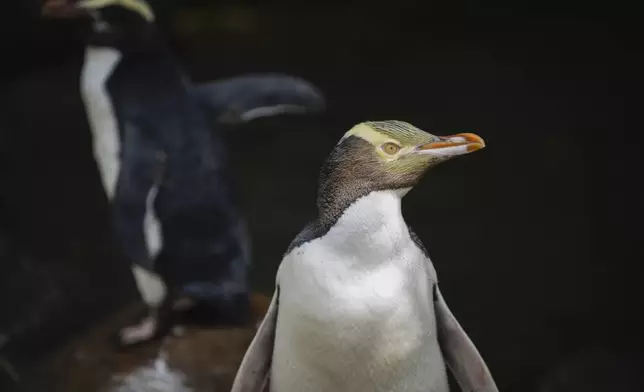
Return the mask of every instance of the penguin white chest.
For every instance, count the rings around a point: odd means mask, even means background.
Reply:
[[[437,343],[431,286],[435,278],[422,251],[413,242],[400,212],[400,197],[393,192],[376,192],[356,201],[324,236],[296,248],[282,262],[277,277],[280,288],[279,307],[272,374],[273,390],[281,392],[332,391],[444,391],[444,367]]]
[[[123,56],[121,52],[112,48],[87,46],[85,54],[85,60],[82,71],[80,84],[81,90],[81,97],[85,106],[93,139],[94,152],[108,198],[113,198],[119,169],[119,161],[118,157],[120,141],[117,122],[111,99],[107,91],[106,83]]]

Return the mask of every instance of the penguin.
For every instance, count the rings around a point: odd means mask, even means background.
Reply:
[[[411,392],[445,392],[449,390],[447,367],[464,392],[498,392],[497,386],[485,362],[448,307],[439,289],[437,275],[426,249],[405,221],[401,211],[401,200],[418,182],[428,169],[451,158],[485,148],[482,138],[470,132],[443,137],[434,136],[408,123],[399,121],[373,121],[357,124],[343,136],[321,168],[317,200],[318,216],[299,233],[287,249],[276,274],[276,287],[268,311],[244,356],[233,383],[232,392],[360,392],[364,391]]]
[[[194,85],[177,64],[155,25],[155,12],[145,0],[49,0],[43,5],[43,14],[49,17],[86,18],[91,21],[80,82],[80,92],[92,134],[94,154],[109,202],[117,238],[130,262],[137,286],[148,308],[136,323],[120,331],[117,342],[122,345],[131,345],[164,335],[169,331],[177,312],[190,307],[193,316],[236,324],[245,322],[248,311],[248,291],[247,274],[250,263],[250,242],[245,220],[237,205],[238,195],[227,161],[227,152],[219,132],[223,124],[237,124],[268,116],[317,112],[324,110],[324,98],[315,86],[297,77],[277,74],[254,74]]]

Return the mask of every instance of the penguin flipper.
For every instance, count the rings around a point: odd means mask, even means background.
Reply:
[[[436,284],[434,290],[434,295],[436,318],[438,329],[438,340],[446,363],[460,387],[462,391],[473,392],[499,392],[496,384],[485,362],[475,346],[449,309]]]
[[[279,287],[276,289],[266,314],[246,352],[235,377],[231,392],[269,392],[269,381],[277,316],[278,312],[278,303]]]
[[[299,114],[320,112],[325,109],[325,100],[323,94],[308,81],[290,75],[270,74],[250,74],[191,86],[190,93],[206,110],[212,118],[221,123],[239,123],[248,122],[258,118],[286,114]]]

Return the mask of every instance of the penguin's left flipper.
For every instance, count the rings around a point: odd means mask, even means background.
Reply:
[[[279,287],[277,287],[273,296],[266,314],[246,352],[237,373],[232,387],[231,392],[268,392],[270,388],[269,383],[270,372],[278,310],[278,305]]]
[[[474,345],[449,309],[436,283],[434,289],[434,295],[436,318],[438,329],[438,340],[446,363],[463,392],[499,392],[496,384],[485,362]]]
[[[301,114],[322,112],[325,108],[325,100],[323,94],[311,83],[303,79],[288,75],[272,74],[250,74],[201,84],[196,84],[190,87],[190,93],[214,120],[221,123],[242,123],[251,121],[258,118],[287,114]]]

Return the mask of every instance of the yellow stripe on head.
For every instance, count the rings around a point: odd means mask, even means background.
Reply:
[[[351,136],[355,136],[360,137],[369,142],[375,145],[389,141],[394,140],[405,145],[414,144],[418,144],[426,140],[434,138],[434,136],[406,122],[390,120],[392,121],[369,121],[361,123],[355,126],[344,135],[341,141]]]
[[[361,123],[356,125],[347,132],[345,134],[340,141],[341,142],[345,139],[351,136],[355,136],[363,139],[375,146],[382,144],[391,139],[388,135],[378,131],[367,123]]]
[[[98,9],[113,5],[116,6],[121,6],[136,12],[142,16],[146,21],[151,22],[155,21],[155,15],[148,3],[143,0],[84,0],[77,3],[81,8],[90,9]]]

